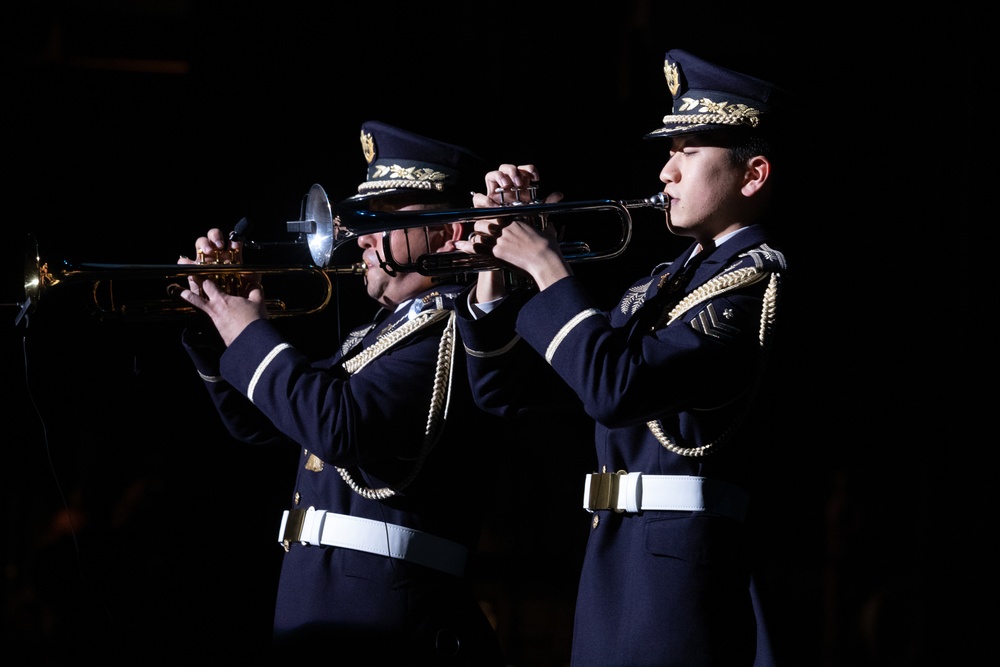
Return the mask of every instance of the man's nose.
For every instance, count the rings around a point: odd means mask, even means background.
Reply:
[[[675,180],[675,171],[670,165],[669,160],[662,168],[659,176],[659,180],[664,184],[674,182]]]

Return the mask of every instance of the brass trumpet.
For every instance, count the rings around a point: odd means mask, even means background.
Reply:
[[[266,300],[269,317],[282,317],[311,314],[323,310],[330,302],[334,290],[330,275],[365,275],[366,268],[363,262],[331,267],[228,264],[147,264],[65,263],[56,271],[40,258],[36,240],[30,234],[27,243],[24,288],[25,298],[15,319],[15,325],[37,308],[39,303],[54,289],[73,285],[87,287],[92,309],[100,320],[121,317],[158,320],[194,314],[197,310],[176,296],[187,284],[187,276],[197,276],[214,280],[224,289],[236,286],[249,277],[268,277],[269,293],[290,295],[283,298]]]

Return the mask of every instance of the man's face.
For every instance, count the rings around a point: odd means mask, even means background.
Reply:
[[[446,225],[430,228],[422,227],[392,230],[388,235],[388,241],[382,231],[359,236],[358,243],[363,250],[362,260],[367,267],[366,284],[368,295],[390,310],[431,286],[431,279],[416,272],[396,272],[395,276],[390,275],[382,265],[386,257],[384,244],[388,243],[391,255],[398,263],[408,263],[421,255],[441,250],[447,240],[446,231],[451,227]],[[396,205],[374,202],[371,209],[395,212],[418,211],[438,208],[424,204]]]
[[[695,134],[671,138],[670,157],[661,170],[660,179],[664,184],[664,192],[670,197],[670,208],[666,215],[668,227],[672,233],[702,239],[715,238],[749,221],[743,219],[745,198],[741,192],[747,169],[733,164],[729,149],[711,140],[711,135]]]

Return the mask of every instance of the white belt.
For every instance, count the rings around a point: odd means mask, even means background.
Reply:
[[[583,507],[589,511],[602,510],[613,510],[617,512],[633,512],[653,510],[701,511],[727,515],[739,521],[744,521],[748,502],[747,494],[734,484],[725,481],[693,476],[671,475],[646,475],[638,472],[596,473],[585,476]]]
[[[305,510],[299,509],[284,511],[279,532],[279,541],[287,550],[292,542],[299,542],[304,545],[316,545],[342,547],[409,561],[457,576],[463,576],[468,552],[466,547],[458,543],[407,527],[311,508]]]

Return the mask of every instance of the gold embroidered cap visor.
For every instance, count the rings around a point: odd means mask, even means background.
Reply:
[[[390,158],[385,160],[376,160],[369,165],[367,180],[358,187],[359,194],[373,193],[388,190],[414,190],[432,192],[443,192],[454,186],[460,175],[455,169],[429,162]]]
[[[457,181],[454,173],[437,165],[426,163],[401,164],[401,161],[392,161],[388,165],[375,162],[370,165],[368,180],[358,186],[359,193],[344,200],[340,205],[359,210],[368,210],[373,200],[391,197],[402,197],[409,203],[435,204],[449,201],[456,190],[451,184]]]
[[[364,208],[373,199],[390,196],[404,196],[415,201],[440,202],[452,200],[459,206],[471,206],[471,192],[482,179],[486,171],[480,158],[464,148],[436,140],[377,121],[366,121],[361,128],[361,147],[368,166],[366,181],[358,186],[358,194],[344,201],[347,205]]]
[[[664,64],[664,73],[669,91],[673,98],[671,113],[663,118],[661,127],[645,135],[645,139],[650,139],[705,132],[734,127],[755,128],[773,111],[774,97],[779,89],[769,82],[721,67],[683,50],[676,49],[667,52]]]

